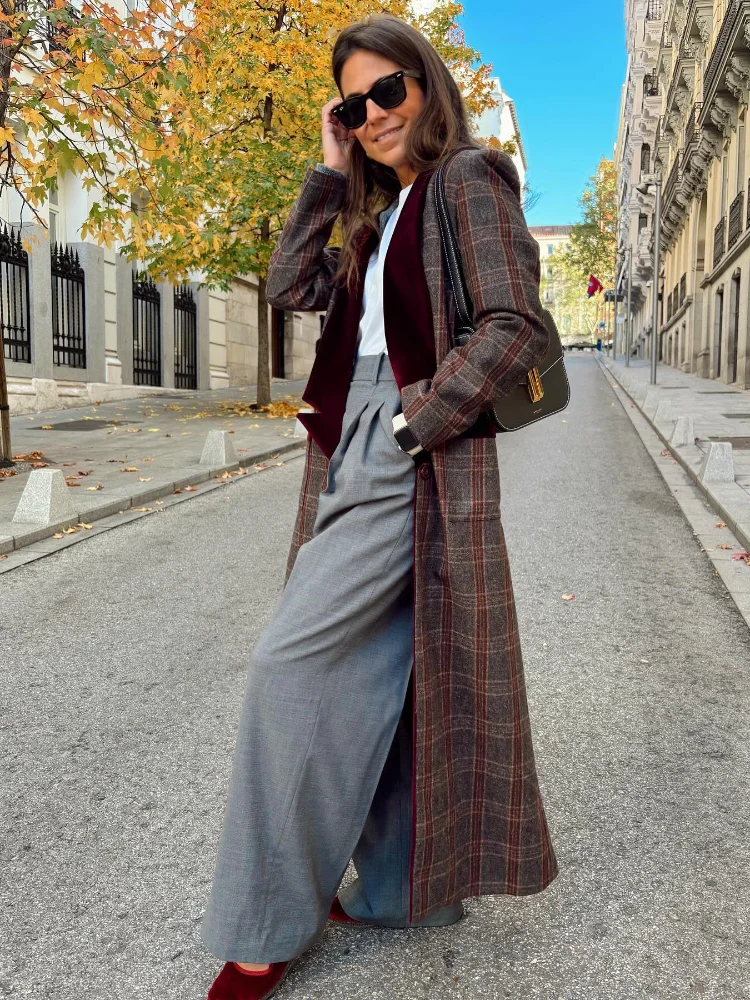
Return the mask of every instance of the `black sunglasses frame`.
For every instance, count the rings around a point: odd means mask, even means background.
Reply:
[[[379,79],[367,93],[350,97],[334,108],[332,112],[344,127],[351,131],[362,126],[367,121],[367,109],[366,104],[367,100],[371,100],[384,110],[391,110],[406,101],[407,93],[404,77],[408,77],[421,80],[422,76],[418,72],[407,70],[401,70]],[[396,103],[388,105],[381,104],[374,95],[380,85],[395,79],[403,81],[403,95]],[[361,102],[362,112],[362,118],[357,124],[349,125],[342,121],[340,116],[346,109],[355,107],[358,102]]]

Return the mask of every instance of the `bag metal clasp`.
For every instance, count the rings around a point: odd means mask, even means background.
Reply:
[[[544,394],[543,386],[538,368],[534,367],[528,374],[528,389],[532,402],[535,403],[542,399]]]

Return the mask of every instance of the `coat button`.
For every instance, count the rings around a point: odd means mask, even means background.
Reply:
[[[430,473],[430,468],[429,463],[424,462],[420,467],[420,473],[421,478],[425,479],[429,477]]]

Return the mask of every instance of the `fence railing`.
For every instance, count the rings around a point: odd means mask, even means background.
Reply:
[[[646,20],[659,20],[663,17],[662,0],[649,0],[646,15]]]
[[[715,228],[714,235],[713,262],[714,269],[716,267],[724,255],[725,251],[725,242],[726,216],[722,218]]]
[[[20,236],[13,229],[6,226],[0,234],[0,317],[4,346],[4,356],[9,360],[31,363],[29,264],[27,251],[23,248]]]
[[[85,317],[85,276],[79,260],[78,253],[63,245],[53,243],[51,250],[52,329],[53,351],[53,364],[77,368],[86,368]]]
[[[174,306],[175,362],[175,388],[197,389],[197,306],[191,289],[185,285],[174,288]]]
[[[730,206],[729,215],[727,249],[731,249],[737,241],[742,233],[743,225],[744,191],[740,191],[735,198]]]
[[[133,275],[133,376],[134,384],[158,386],[162,385],[161,342],[161,297],[155,283],[145,273],[135,271]]]

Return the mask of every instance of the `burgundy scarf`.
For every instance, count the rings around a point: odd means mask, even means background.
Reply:
[[[426,171],[417,177],[404,204],[389,245],[384,268],[384,309],[385,335],[390,363],[399,389],[418,381],[432,378],[437,366],[431,301],[422,259],[422,222],[428,184],[433,171]],[[327,322],[302,399],[318,412],[299,414],[299,419],[325,454],[330,459],[340,439],[350,381],[356,360],[356,341],[361,317],[365,275],[371,254],[378,242],[378,236],[372,232],[360,245],[358,256],[358,279],[355,293],[341,289]]]

